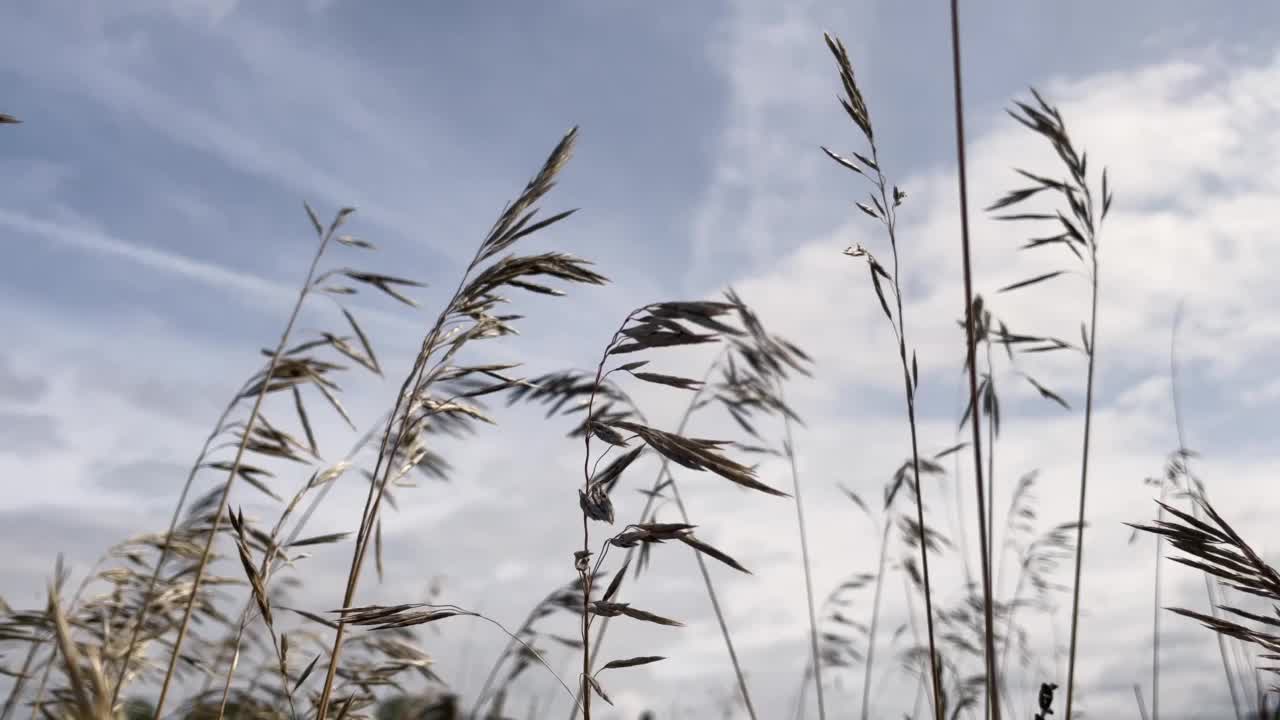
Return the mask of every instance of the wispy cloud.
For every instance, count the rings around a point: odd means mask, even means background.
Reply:
[[[188,280],[236,295],[248,295],[251,302],[264,300],[274,303],[280,303],[297,295],[297,291],[265,279],[210,263],[129,242],[84,225],[43,219],[12,211],[0,209],[0,225],[10,230],[41,238],[45,241],[123,260],[150,270]]]

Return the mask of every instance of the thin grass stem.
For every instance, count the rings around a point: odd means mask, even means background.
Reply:
[[[728,352],[727,348],[721,350],[707,368],[698,387],[684,410],[674,434],[683,435],[694,412],[698,408],[709,379],[727,356]],[[676,481],[669,468],[669,459],[664,456],[660,458],[660,465],[650,491],[646,493],[646,501],[639,515],[639,522],[646,522],[652,511],[658,495],[657,491],[664,481],[674,488]],[[590,650],[589,667],[593,669],[612,618],[602,617]],[[629,566],[637,547],[628,548],[624,556],[623,564]],[[569,720],[575,720],[579,709],[579,703],[574,703]],[[736,665],[736,654],[731,651],[731,659],[735,664],[735,672],[741,676],[741,668]],[[616,597],[620,598],[627,582],[623,577]],[[714,587],[708,583],[709,597],[714,593]],[[713,609],[718,610],[718,603],[713,602]],[[696,554],[700,562],[702,557]]]
[[[869,720],[872,672],[874,667],[876,644],[878,634],[883,583],[887,564],[889,535],[893,524],[886,520],[883,524],[876,579],[873,591],[872,614],[868,629],[868,642],[864,673],[863,688],[861,702],[861,720]]]
[[[1079,620],[1079,607],[1083,554],[1083,539],[1084,535],[1093,405],[1095,364],[1097,347],[1096,340],[1099,280],[1096,241],[1090,238],[1091,260],[1091,298],[1084,434],[1082,449],[1081,474],[1077,520],[1077,540],[1075,550],[1075,562],[1068,670],[1065,717],[1071,717],[1073,704]]]
[[[966,345],[970,397],[973,407],[973,417],[971,422],[980,545],[980,554],[982,561],[983,601],[985,629],[986,693],[990,701],[991,720],[1000,720],[1000,705],[997,693],[992,584],[987,531],[987,511],[983,488],[981,442],[979,417],[980,409],[977,386],[975,354],[976,350],[972,271],[969,232],[967,177],[964,124],[958,0],[952,0],[950,4],[955,123],[957,148],[959,198],[964,285],[964,306],[966,310]]]
[[[154,720],[160,720],[193,612],[201,582],[212,555],[212,550],[221,522],[222,516],[226,511],[230,493],[238,473],[264,400],[270,387],[270,382],[284,352],[303,304],[310,292],[319,262],[333,235],[333,226],[323,235],[319,246],[313,257],[304,282],[281,337],[268,365],[260,390],[256,396],[246,424],[216,509],[201,558],[197,565],[190,594],[185,606],[183,616],[155,708]]]
[[[134,620],[129,643],[113,686],[112,695],[113,706],[117,703],[127,675],[128,669],[137,650],[142,629],[155,594],[155,590],[164,564],[168,557],[171,542],[191,487],[199,470],[203,465],[215,441],[225,430],[225,424],[231,413],[240,401],[246,384],[227,405],[215,424],[213,430],[206,439],[194,463],[189,471],[174,509],[160,554],[149,578],[138,617]]]
[[[826,710],[822,677],[822,669],[818,637],[817,621],[815,612],[811,562],[801,491],[790,417],[784,413],[783,418],[786,445],[785,450],[790,466],[792,476],[798,527],[800,536],[806,593],[806,600],[810,630],[811,659],[818,710],[820,720],[826,720]],[[698,558],[700,566],[706,565],[699,554]],[[743,698],[747,697],[745,685],[743,683]],[[779,396],[782,396],[781,384],[778,383]],[[710,580],[707,576],[708,590],[710,590]],[[727,629],[723,629],[728,643]],[[754,710],[750,714],[755,717]]]
[[[744,671],[732,640],[727,622],[705,560],[700,553],[694,553],[715,617],[731,661],[741,699],[749,717],[754,720],[758,717],[749,692]],[[689,516],[678,486],[671,477],[671,489],[683,522],[689,525]],[[821,699],[821,689],[818,695]]]

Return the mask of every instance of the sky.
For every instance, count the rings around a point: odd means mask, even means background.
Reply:
[[[385,381],[353,376],[342,397],[361,431],[386,411],[420,341],[487,228],[569,127],[581,127],[575,155],[545,206],[582,210],[529,245],[587,257],[612,283],[571,289],[568,298],[516,297],[521,336],[468,346],[468,361],[522,361],[525,375],[591,365],[628,310],[656,300],[713,298],[732,285],[769,326],[813,355],[815,373],[787,390],[805,424],[795,435],[818,595],[875,565],[877,535],[839,486],[873,497],[910,450],[895,347],[862,265],[841,252],[856,243],[887,253],[883,233],[853,205],[866,187],[820,152],[864,149],[836,99],[840,82],[821,33],[844,39],[876,127],[882,170],[909,194],[898,215],[907,333],[920,358],[921,447],[934,452],[955,442],[962,403],[962,294],[947,4],[742,0],[654,4],[627,0],[371,4],[337,0],[41,0],[0,8],[0,110],[24,120],[0,133],[0,382],[0,595],[16,607],[38,606],[57,552],[82,574],[111,542],[164,527],[190,463],[224,404],[278,338],[315,244],[302,202],[327,218],[343,205],[357,208],[348,228],[380,249],[340,260],[423,281],[414,310],[366,294],[353,301],[387,367]],[[1170,337],[1176,307],[1185,307],[1178,348],[1188,441],[1219,512],[1266,551],[1277,461],[1270,441],[1276,409],[1280,292],[1273,280],[1280,185],[1280,7],[1258,2],[1223,11],[1203,2],[960,3],[976,289],[1013,328],[1075,334],[1088,309],[1088,283],[1077,273],[1012,294],[995,289],[1062,265],[1062,258],[1017,251],[1029,229],[992,221],[980,209],[1019,183],[1013,167],[1058,174],[1054,153],[1003,112],[1033,85],[1058,107],[1094,169],[1106,165],[1116,199],[1101,233],[1098,363],[1078,669],[1080,704],[1092,718],[1133,716],[1135,683],[1150,696],[1154,542],[1122,524],[1153,519],[1155,490],[1143,483],[1177,446],[1170,396]],[[438,577],[444,598],[511,625],[572,570],[581,446],[563,437],[570,425],[529,408],[496,407],[497,425],[441,449],[456,467],[449,483],[422,483],[387,520],[387,580],[366,579],[362,601],[412,602]],[[745,495],[692,473],[682,483],[700,535],[732,554],[754,574],[713,571],[762,717],[789,717],[805,662],[807,620],[792,501]],[[685,629],[619,629],[609,643],[619,656],[661,654],[669,659],[608,678],[620,719],[649,708],[691,718],[718,711],[735,692],[732,673],[694,563],[671,550],[636,589],[635,604],[685,621]],[[1006,372],[994,507],[1006,507],[1014,478],[1035,469],[1041,527],[1075,519],[1085,368],[1078,355],[1019,360],[1072,405],[1066,413]],[[1162,627],[1163,717],[1228,717],[1230,706],[1210,632],[1169,614]],[[422,634],[443,678],[471,693],[505,639],[486,626],[461,622]],[[323,548],[298,567],[312,610],[334,607],[349,551]],[[316,531],[351,530],[358,523],[360,487],[340,485],[313,520]],[[916,687],[895,662],[885,662],[873,714],[910,712]],[[940,518],[974,512],[964,469],[924,488]],[[1026,674],[1028,708],[1042,667],[1066,686],[1050,647],[1070,619],[1060,610],[1055,624],[1035,618],[1039,659]],[[1164,604],[1205,609],[1201,579],[1167,563]],[[635,391],[651,417],[673,425],[688,397],[648,385]],[[934,561],[943,599],[955,601],[961,566],[955,550]],[[834,707],[853,707],[860,696],[861,668],[831,679]],[[550,676],[529,674],[523,692],[568,715]],[[344,448],[357,437],[333,414],[316,420],[325,447]],[[789,468],[772,460],[759,468],[766,483],[789,488]],[[280,509],[245,491],[233,500],[271,520]],[[885,595],[891,627],[908,617],[904,594]],[[734,433],[732,422],[708,417],[698,434]],[[625,495],[619,514],[638,513],[638,494]]]

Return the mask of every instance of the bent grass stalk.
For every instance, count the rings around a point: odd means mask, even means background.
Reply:
[[[804,358],[803,353],[784,341],[766,336],[746,306],[731,291],[726,294],[730,302],[672,302],[648,304],[630,312],[611,337],[596,368],[587,403],[587,417],[583,430],[584,456],[583,465],[584,487],[578,492],[583,531],[582,548],[574,553],[574,564],[584,592],[581,624],[583,717],[590,720],[592,692],[611,702],[591,670],[590,628],[593,616],[625,615],[637,620],[675,627],[680,623],[613,601],[628,568],[625,564],[616,572],[601,600],[591,601],[590,589],[611,545],[624,548],[677,539],[692,547],[698,554],[706,554],[741,572],[750,572],[726,554],[691,536],[692,523],[656,523],[633,525],[608,540],[593,565],[590,543],[590,520],[613,524],[614,508],[609,494],[625,466],[596,473],[592,472],[591,438],[598,437],[610,447],[627,447],[631,439],[639,438],[648,448],[690,470],[711,472],[739,486],[781,497],[789,496],[758,481],[753,469],[730,459],[717,449],[729,442],[688,437],[664,432],[629,420],[609,417],[602,407],[599,419],[594,408],[606,376],[615,372],[627,372],[638,380],[690,390],[700,387],[699,381],[657,373],[635,372],[649,360],[632,361],[605,371],[604,365],[611,356],[650,349],[718,342],[724,337],[744,334],[720,322],[719,316],[736,310],[754,341],[768,349],[752,356],[752,366],[759,371],[757,388],[764,387],[763,381],[786,374],[780,367],[784,362],[798,369],[794,356]],[[602,668],[635,666],[663,659],[654,655],[609,662]],[[788,413],[783,403],[766,396],[752,399]],[[640,451],[632,450],[617,462],[629,463]],[[687,322],[711,334],[692,332],[680,323]],[[594,462],[599,463],[608,452],[607,448]],[[704,581],[710,586],[709,574],[704,570]]]
[[[281,549],[290,547],[295,543],[311,516],[340,477],[372,439],[381,425],[387,421],[387,414],[370,428],[351,448],[343,459],[324,471],[316,473],[305,483],[282,513],[268,538],[274,543],[290,514],[305,493],[317,486],[321,488],[282,544],[273,546]],[[283,552],[269,552],[265,552],[258,573],[262,587],[268,587],[275,571],[287,561]],[[252,619],[251,614],[256,605],[254,596],[247,597],[241,613],[231,651],[232,658],[238,657],[246,628]],[[227,703],[235,670],[235,661],[229,664],[225,679],[222,700],[223,712]],[[291,703],[293,694],[285,685]]]
[[[230,493],[240,469],[243,458],[264,400],[269,391],[272,379],[283,355],[304,302],[312,289],[312,283],[321,258],[343,217],[351,211],[340,211],[327,231],[323,233],[317,250],[313,257],[304,282],[276,348],[268,365],[261,388],[257,394],[219,500],[201,559],[196,569],[189,598],[185,606],[183,616],[155,708],[154,720],[160,720],[191,618],[200,585],[212,554],[212,548],[217,536],[222,516],[226,511]]]
[[[592,392],[587,405],[587,425],[583,437],[584,444],[582,506],[582,549],[576,555],[575,567],[579,575],[582,595],[581,632],[582,652],[582,669],[578,692],[581,699],[584,720],[590,720],[592,692],[590,685],[592,670],[590,627],[591,623],[591,594],[590,589],[594,579],[590,569],[589,559],[591,555],[588,502],[592,492],[591,447],[591,438],[596,433],[594,415],[595,402],[604,374],[604,367],[611,349],[617,342],[626,326],[638,314],[647,309],[642,307],[629,313],[610,340],[596,368]]]
[[[181,513],[185,506],[188,494],[198,472],[204,464],[214,442],[226,429],[225,424],[231,413],[238,404],[244,391],[250,385],[246,383],[224,410],[215,424],[214,429],[207,438],[187,476],[174,509],[160,554],[156,562],[144,592],[142,605],[134,625],[126,652],[113,686],[111,702],[113,706],[118,702],[120,692],[125,682],[129,666],[137,649],[142,628],[154,597],[157,583],[164,564],[168,557],[172,537],[176,530]]]
[[[728,627],[727,622],[705,560],[700,553],[695,553],[695,558],[723,640],[730,658],[742,703],[749,716],[753,720],[758,717],[748,689],[745,675]],[[668,474],[671,489],[683,522],[689,524],[689,518],[685,504],[675,479]]]
[[[804,364],[813,361],[793,343],[767,332],[752,311],[731,288],[725,294],[728,303],[679,303],[649,307],[664,308],[665,315],[689,321],[722,334],[731,343],[708,367],[701,381],[631,373],[640,379],[697,390],[681,418],[675,438],[680,438],[693,412],[711,402],[718,402],[753,439],[762,439],[749,418],[754,411],[782,415],[786,422],[799,419],[787,405],[782,394],[783,382],[791,370],[810,375]],[[734,671],[743,708],[754,718],[756,713],[713,581],[702,554],[709,552],[705,546],[695,544],[695,557]],[[639,522],[652,521],[651,509],[663,489],[670,488],[684,525],[692,526],[680,487],[670,470],[668,454],[661,453],[663,461],[653,487],[648,492]],[[746,333],[702,315],[709,310],[719,313],[726,309],[735,310]],[[582,389],[572,382],[557,380],[548,396],[561,395],[553,410]],[[611,401],[620,402],[643,420],[643,416],[627,394],[610,385]],[[588,667],[593,667],[609,617],[605,614],[589,654]],[[703,400],[710,375],[718,368],[723,371],[724,379],[715,384],[713,397]],[[626,576],[619,574],[611,585],[613,596],[617,595]],[[637,576],[646,564],[648,545],[642,547]],[[634,329],[628,332],[639,340],[654,331],[650,329],[637,333]],[[748,486],[775,494],[780,494],[751,480]],[[593,396],[605,387],[594,381],[588,388]],[[677,335],[666,339],[681,345],[690,339]],[[633,548],[629,548],[622,567],[630,567]],[[774,453],[769,447],[752,447],[753,451]],[[617,369],[636,368],[638,364],[632,363]],[[726,563],[741,571],[746,570],[735,563]],[[587,431],[586,423],[574,433]],[[699,468],[706,467],[702,461],[693,463]]]
[[[448,302],[423,340],[420,351],[397,396],[385,430],[362,513],[343,599],[344,608],[352,605],[369,543],[377,540],[374,532],[387,487],[413,465],[394,468],[409,436],[440,413],[454,413],[483,418],[475,408],[437,399],[431,395],[432,387],[444,378],[462,379],[473,374],[499,380],[496,384],[468,393],[468,397],[504,390],[520,383],[495,373],[492,366],[453,367],[448,364],[468,341],[511,334],[514,330],[507,323],[517,317],[490,314],[502,298],[495,294],[501,287],[513,287],[541,294],[562,296],[563,292],[531,280],[544,275],[564,281],[600,285],[607,279],[588,269],[589,262],[560,252],[525,256],[507,255],[481,268],[483,264],[527,236],[569,217],[574,211],[561,212],[535,222],[536,204],[554,187],[556,177],[570,158],[577,134],[577,127],[565,134],[517,199],[506,207],[478,247]],[[347,622],[345,614],[337,621],[316,720],[327,720]],[[446,330],[451,323],[468,323],[465,330],[460,324]]]
[[[650,519],[650,514],[659,495],[659,490],[665,482],[674,487],[675,481],[669,470],[669,459],[664,456],[660,458],[660,465],[650,491],[646,493],[646,501],[639,515],[638,523],[644,523]],[[707,368],[700,385],[683,412],[675,431],[678,436],[685,433],[689,421],[699,405],[709,378],[726,356],[728,350],[722,350]],[[591,646],[589,667],[593,669],[611,620],[608,616],[602,619]],[[629,566],[638,548],[628,548],[624,556],[623,565]],[[731,640],[726,636],[737,675],[744,676],[737,663],[736,654],[732,650]],[[575,720],[579,707],[576,702],[571,711],[569,720]],[[625,586],[625,576],[619,586],[618,597]],[[713,602],[713,609],[719,613],[719,604]],[[745,687],[744,681],[739,687]],[[708,589],[713,593],[713,587]]]

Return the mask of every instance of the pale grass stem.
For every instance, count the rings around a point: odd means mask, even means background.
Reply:
[[[225,408],[215,424],[213,430],[206,439],[194,463],[189,471],[172,514],[164,542],[143,594],[143,600],[138,616],[134,621],[129,643],[116,678],[113,684],[112,701],[113,706],[118,702],[120,693],[125,682],[130,664],[138,646],[141,632],[154,597],[159,576],[168,557],[171,542],[186,502],[191,487],[199,470],[203,466],[215,440],[226,430],[226,423],[231,413],[238,405],[244,390],[250,386],[246,383]]]
[[[318,248],[312,259],[305,279],[280,339],[268,365],[260,390],[256,396],[216,509],[201,558],[197,566],[189,598],[185,605],[184,612],[155,709],[154,720],[160,720],[177,665],[205,570],[211,558],[213,545],[216,540],[222,516],[226,512],[230,493],[240,468],[245,451],[252,437],[252,432],[276,369],[285,350],[303,304],[312,288],[312,283],[321,258],[339,224],[336,220],[323,235]],[[345,214],[340,212],[338,218]]]
[[[822,676],[822,666],[819,648],[817,622],[815,611],[811,563],[801,491],[790,418],[785,413],[783,417],[785,436],[785,451],[790,467],[793,483],[793,491],[797,516],[797,524],[801,541],[802,559],[805,580],[806,600],[810,632],[811,660],[820,720],[826,720],[826,709]],[[781,387],[778,391],[781,397]]]

